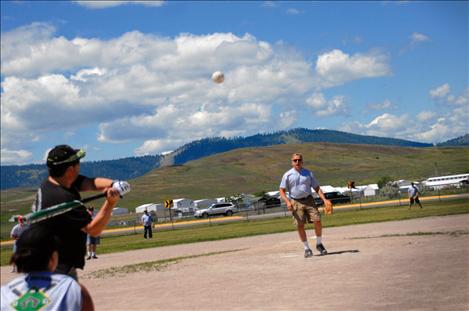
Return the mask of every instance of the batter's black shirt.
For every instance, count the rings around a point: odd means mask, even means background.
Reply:
[[[60,239],[59,258],[59,264],[64,264],[83,269],[85,262],[84,257],[86,253],[86,234],[81,229],[91,222],[91,216],[83,205],[68,212],[34,224],[36,226],[45,226]],[[52,183],[47,179],[43,182],[37,192],[35,200],[32,207],[32,211],[39,211],[58,204],[75,200],[80,200],[81,198],[79,191],[81,184],[86,177],[79,175],[77,179],[69,189],[62,186]]]

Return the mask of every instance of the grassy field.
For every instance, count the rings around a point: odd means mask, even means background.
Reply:
[[[134,234],[123,236],[115,236],[103,237],[98,252],[100,254],[147,248],[198,242],[203,241],[210,241],[290,231],[295,230],[290,217],[283,217],[266,220],[244,221],[183,229],[160,231],[156,232],[153,239],[149,240],[143,239],[141,234]],[[386,207],[357,210],[346,210],[338,212],[331,216],[323,217],[323,227],[331,227],[374,222],[392,221],[423,217],[449,215],[469,213],[469,200],[464,199],[427,203],[424,209],[415,208],[409,211],[406,206],[398,207]],[[11,253],[11,246],[4,246],[1,252],[1,265],[7,264]]]
[[[282,174],[290,168],[290,157],[292,152],[300,152],[304,154],[305,166],[314,171],[321,185],[345,186],[348,180],[355,180],[357,185],[377,182],[382,176],[390,176],[396,180],[400,179],[419,180],[433,176],[468,172],[468,148],[413,148],[388,146],[318,143],[278,145],[261,148],[243,148],[189,162],[184,165],[158,168],[141,177],[131,180],[132,190],[118,205],[133,211],[137,206],[148,203],[162,203],[165,199],[188,198],[192,200],[230,196],[235,194],[277,190]],[[23,214],[29,211],[36,189],[12,189],[1,191],[0,213],[1,225],[1,239],[7,238],[12,226],[7,220],[14,214]],[[94,205],[99,207],[102,203],[98,200]]]

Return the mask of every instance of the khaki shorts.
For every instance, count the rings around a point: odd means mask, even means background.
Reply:
[[[314,198],[311,196],[302,200],[291,200],[293,208],[292,214],[293,216],[293,222],[296,227],[300,225],[304,225],[306,223],[312,223],[315,221],[321,221],[321,216],[319,211],[315,204]]]

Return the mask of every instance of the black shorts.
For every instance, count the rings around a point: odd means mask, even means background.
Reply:
[[[420,201],[418,197],[414,198],[410,198],[410,204],[414,204],[414,202],[419,204],[420,202]]]

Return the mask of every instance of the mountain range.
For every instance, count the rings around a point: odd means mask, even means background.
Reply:
[[[110,178],[127,180],[141,176],[156,168],[163,166],[181,165],[189,161],[240,148],[269,146],[283,144],[295,144],[319,142],[346,144],[385,145],[390,146],[430,148],[431,144],[422,143],[406,140],[373,136],[361,135],[331,130],[320,129],[314,130],[302,128],[292,129],[292,130],[261,134],[245,137],[224,138],[220,137],[206,138],[188,143],[165,155],[152,155],[137,157],[131,157],[113,160],[82,162],[81,167],[82,174],[89,176],[105,176]],[[47,175],[46,165],[34,164],[29,165],[17,165],[1,166],[1,189],[6,189],[20,187],[37,187]],[[468,146],[469,134],[443,143],[438,146]]]

